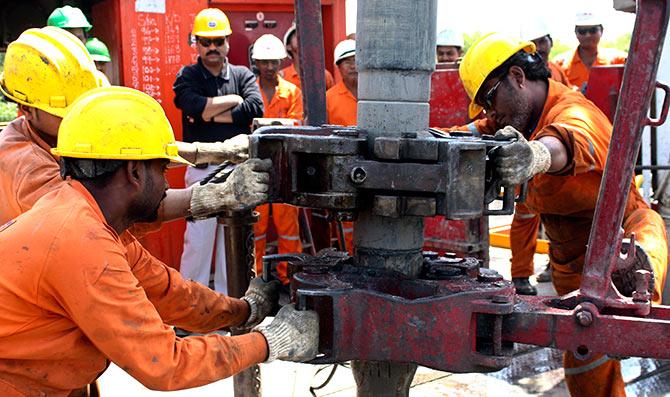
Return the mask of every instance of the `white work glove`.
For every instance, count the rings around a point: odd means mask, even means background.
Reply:
[[[250,159],[236,167],[224,183],[208,183],[204,185],[197,184],[193,188],[190,203],[191,216],[195,219],[203,219],[226,210],[239,211],[255,207],[268,201],[269,179],[269,173],[272,163],[270,159]]]
[[[248,319],[240,328],[245,329],[250,329],[261,323],[266,316],[269,315],[273,308],[278,303],[279,297],[279,290],[280,282],[276,280],[268,282],[263,281],[259,276],[251,280],[249,287],[244,295],[241,299],[246,301],[249,305],[250,309],[250,313]]]
[[[299,311],[295,309],[294,305],[287,305],[282,308],[272,322],[266,326],[257,326],[252,330],[262,333],[266,340],[268,345],[268,358],[266,362],[270,362],[276,359],[299,362],[303,362],[311,360],[315,358],[318,352],[319,334],[319,322],[317,313],[311,310]]]
[[[499,147],[496,151],[494,160],[498,174],[500,175],[503,185],[516,185],[521,184],[532,178],[534,175],[548,171],[551,165],[551,155],[547,147],[542,143],[538,141],[527,141],[523,135],[512,126],[506,126],[502,130],[498,130],[495,135],[495,140],[505,140],[516,139],[516,142]]]
[[[249,139],[247,134],[241,134],[221,142],[215,142],[211,143],[203,142],[194,142],[196,149],[195,164],[219,164],[228,161],[235,164],[240,163],[248,159]]]

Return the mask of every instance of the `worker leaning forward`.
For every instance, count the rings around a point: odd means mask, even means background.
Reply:
[[[265,34],[257,39],[254,44],[251,57],[260,74],[257,80],[263,100],[265,118],[288,118],[302,121],[303,115],[302,92],[293,84],[283,79],[278,73],[281,62],[287,55],[284,45],[280,39],[270,34]],[[277,233],[278,253],[302,253],[298,215],[298,208],[290,205],[273,203],[259,206],[255,209],[260,215],[259,221],[254,225],[255,243],[255,262],[256,274],[262,274],[262,257],[265,253],[268,227],[271,213],[274,226]],[[277,267],[277,273],[282,284],[287,285],[289,281],[286,262],[280,262]]]
[[[227,60],[229,48],[229,37],[232,33],[227,16],[220,9],[204,9],[196,15],[192,33],[196,41],[195,45],[198,55],[197,63],[182,68],[179,72],[173,87],[176,106],[182,110],[183,139],[188,142],[195,142],[199,145],[249,133],[252,120],[263,115],[263,102],[253,74],[249,69],[243,66],[231,65]],[[223,292],[227,291],[225,264],[225,249],[222,225],[218,225],[215,219],[187,222],[184,238],[184,249],[181,261],[181,272],[184,277],[209,285],[212,256],[216,251],[214,286],[216,291]],[[216,165],[210,165],[205,162],[196,168],[189,168],[184,176],[187,187],[196,184],[216,169]],[[244,143],[248,146],[248,139],[244,137]]]
[[[328,124],[347,126],[357,126],[357,99],[358,77],[355,56],[356,42],[351,39],[346,39],[337,44],[334,51],[334,62],[340,73],[342,80],[331,88],[326,93],[326,107]],[[338,228],[331,234],[340,236],[340,240],[344,240],[346,247],[341,247],[353,255],[353,246],[354,222],[345,221],[341,223],[342,229]],[[343,239],[341,235],[343,232]]]
[[[112,361],[147,387],[159,390],[172,390],[200,386],[229,376],[254,364],[279,358],[299,361],[314,358],[318,343],[318,318],[313,311],[297,311],[291,306],[285,306],[268,326],[257,326],[270,311],[277,298],[276,282],[267,283],[255,278],[242,300],[226,297],[192,281],[184,280],[178,272],[155,260],[126,230],[136,222],[155,220],[168,188],[164,173],[169,162],[188,163],[181,158],[168,120],[158,102],[142,92],[123,87],[103,87],[87,91],[77,99],[61,123],[57,146],[51,151],[60,158],[62,175],[66,180],[60,187],[46,194],[28,211],[4,225],[0,231],[0,298],[6,308],[0,314],[0,393],[4,396],[39,395],[66,396],[98,377]],[[207,332],[226,327],[239,327],[253,330],[247,334],[229,337],[216,334],[178,338],[170,325]],[[256,204],[265,200],[269,174],[262,172],[253,175],[265,189],[258,190]]]
[[[529,295],[537,295],[537,288],[530,283],[529,278],[534,272],[534,256],[537,244],[537,237],[540,226],[540,216],[529,210],[524,203],[518,203],[516,207],[510,230],[511,266],[512,279],[518,294]],[[549,55],[553,46],[553,41],[546,23],[540,18],[531,18],[524,21],[521,26],[520,37],[522,41],[531,41],[535,44],[537,53],[545,63],[551,74],[550,78],[565,85],[570,86],[569,81],[559,66],[549,60]],[[550,265],[548,263],[545,270],[536,277],[539,282],[551,281]]]
[[[580,93],[550,79],[546,64],[535,51],[535,45],[494,33],[483,37],[473,44],[461,63],[459,71],[466,91],[471,99],[469,114],[472,119],[485,109],[488,118],[475,121],[470,127],[503,139],[516,138],[516,142],[499,149],[496,166],[505,184],[518,184],[528,181],[527,208],[540,215],[550,243],[550,259],[553,283],[558,293],[563,295],[579,288],[587,245],[612,132],[612,125],[601,111]],[[644,202],[631,181],[622,227],[628,237],[633,232],[653,269],[655,279],[653,299],[658,304],[666,275],[667,255],[667,241],[662,218]],[[566,382],[572,396],[624,396],[625,392],[619,362],[601,354],[583,362],[567,351],[564,357]]]

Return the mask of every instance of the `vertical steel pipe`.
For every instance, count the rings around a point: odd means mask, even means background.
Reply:
[[[326,84],[324,76],[325,70],[324,45],[321,6],[321,0],[295,0],[295,13],[297,29],[297,33],[301,39],[299,41],[299,59],[293,62],[299,62],[301,83],[303,98],[303,105],[305,118],[308,125],[319,126],[326,123],[326,105],[325,100]]]
[[[357,123],[359,128],[368,131],[370,152],[376,138],[428,130],[429,122],[429,104],[431,75],[435,66],[436,13],[437,5],[436,0],[358,0],[356,62],[359,74]],[[423,218],[417,217],[388,218],[361,211],[355,226],[355,254],[358,264],[395,270],[413,277],[418,276],[423,261],[421,249],[423,245]],[[355,361],[352,366],[359,396],[379,395],[392,396],[406,396],[417,365],[406,363]]]
[[[228,295],[237,298],[243,297],[253,276],[254,256],[254,241],[253,224],[258,221],[258,214],[250,210],[238,212],[228,211],[218,216],[218,222],[224,225],[224,233],[227,283]],[[257,397],[261,395],[260,388],[260,369],[259,365],[254,365],[235,375],[233,379],[235,397]],[[232,335],[236,335],[240,333],[233,330]]]
[[[619,102],[617,108],[607,161],[601,183],[598,201],[591,229],[580,288],[581,294],[601,300],[605,298],[610,284],[610,274],[614,270],[621,246],[620,232],[634,168],[640,145],[643,126],[659,124],[646,116],[656,84],[656,77],[668,23],[669,5],[667,0],[638,0],[635,26],[625,69]]]

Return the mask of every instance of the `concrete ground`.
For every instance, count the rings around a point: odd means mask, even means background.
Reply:
[[[483,374],[453,374],[420,367],[417,372],[409,395],[418,397],[443,396],[567,396],[568,392],[563,381],[563,370],[561,366],[561,354],[558,350],[517,345],[517,354],[511,366],[495,373]],[[261,365],[262,388],[263,396],[323,396],[340,397],[355,396],[355,384],[351,371],[346,363],[338,365],[329,383],[321,389],[310,391],[310,387],[315,388],[323,383],[333,370],[333,366],[320,366],[282,362]],[[99,380],[102,396],[131,396],[136,397],[167,396],[185,396],[212,397],[233,396],[232,379],[226,379],[203,387],[173,392],[156,392],[148,390],[115,365],[111,365]],[[635,358],[622,361],[624,377],[627,383],[628,396],[659,396],[670,395],[670,362]],[[509,249],[491,248],[490,267],[498,271],[506,278],[510,278],[509,260],[510,256]],[[547,255],[535,255],[535,273],[541,272],[548,261]],[[539,283],[540,295],[555,295],[551,283]],[[504,218],[493,221],[492,227],[508,220]]]

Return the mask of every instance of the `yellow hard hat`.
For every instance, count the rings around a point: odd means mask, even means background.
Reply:
[[[223,37],[232,34],[229,19],[220,9],[214,8],[208,8],[202,10],[196,15],[193,28],[192,35],[202,37]]]
[[[480,88],[491,72],[501,65],[513,55],[519,51],[523,50],[529,53],[535,53],[536,49],[534,43],[527,41],[523,41],[498,33],[491,33],[482,37],[474,42],[461,61],[459,68],[459,74],[466,92],[471,100],[469,107],[469,117],[474,118],[484,109],[475,103],[475,99]]]
[[[62,157],[86,159],[133,160],[167,159],[174,162],[193,165],[178,155],[178,150],[172,128],[160,104],[150,96],[140,91],[128,87],[110,86],[91,90],[80,96],[63,119],[59,129],[56,148],[50,149],[53,154]]]
[[[69,32],[59,28],[48,26],[40,29],[29,29],[23,32],[16,41],[9,44],[5,56],[4,71],[0,78],[0,90],[5,96],[18,103],[37,108],[56,116],[63,117],[69,107],[82,93],[99,86],[95,65],[82,42]]]

